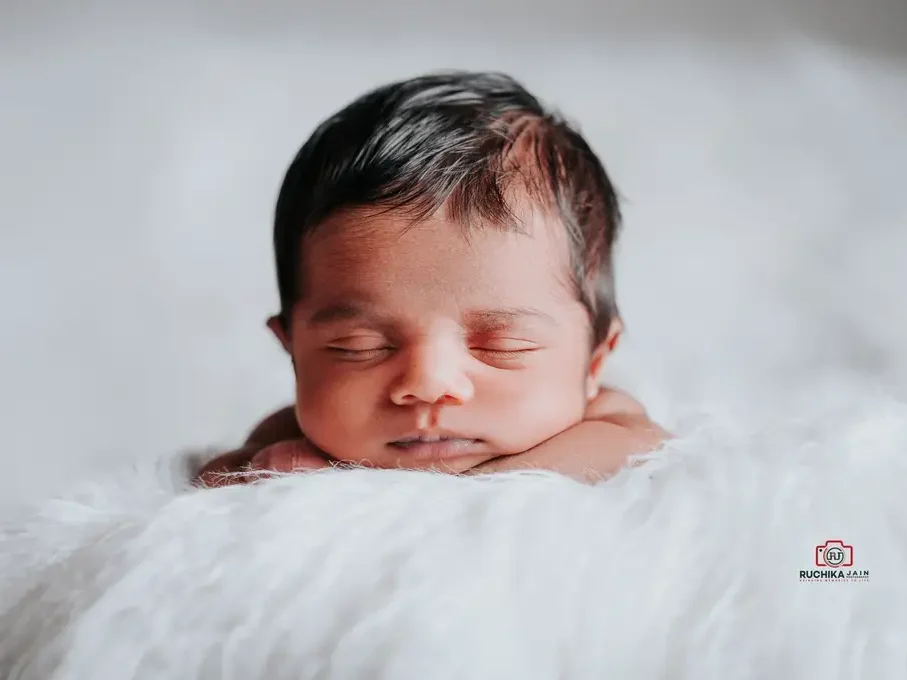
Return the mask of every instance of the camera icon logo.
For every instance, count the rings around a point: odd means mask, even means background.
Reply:
[[[827,540],[824,545],[816,546],[815,551],[815,563],[817,567],[840,568],[853,567],[853,547],[845,544],[840,540]]]

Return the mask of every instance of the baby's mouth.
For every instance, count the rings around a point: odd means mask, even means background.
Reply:
[[[482,443],[480,439],[456,436],[438,435],[417,435],[405,437],[391,442],[388,445],[417,458],[448,458],[454,456],[475,453],[475,448]]]

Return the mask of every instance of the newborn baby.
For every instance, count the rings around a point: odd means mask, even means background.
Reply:
[[[612,252],[620,225],[618,198],[602,165],[581,135],[513,80],[501,74],[452,72],[399,81],[364,95],[320,125],[299,152],[288,170],[277,202],[274,241],[281,311],[267,323],[292,360],[296,381],[296,403],[262,421],[241,449],[215,458],[200,471],[198,482],[211,486],[247,479],[222,473],[265,470],[294,471],[346,464],[473,474],[534,467],[554,470],[592,482],[622,467],[630,455],[655,449],[667,435],[630,396],[598,387],[602,369],[619,342],[622,326],[615,301]]]

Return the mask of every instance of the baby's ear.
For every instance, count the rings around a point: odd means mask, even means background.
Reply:
[[[267,326],[278,340],[286,352],[291,353],[291,346],[289,334],[283,315],[273,315],[267,321]]]
[[[608,352],[611,353],[615,351],[622,336],[624,328],[622,320],[617,318],[612,321],[606,341],[608,345]]]
[[[621,319],[613,319],[605,339],[593,348],[589,366],[589,374],[587,378],[587,398],[592,399],[599,393],[601,375],[608,357],[618,346],[623,329],[623,325]]]

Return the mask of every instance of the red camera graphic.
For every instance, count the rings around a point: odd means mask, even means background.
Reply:
[[[827,540],[824,545],[816,546],[815,551],[815,563],[817,567],[826,567],[835,569],[853,567],[853,547],[840,540]]]

